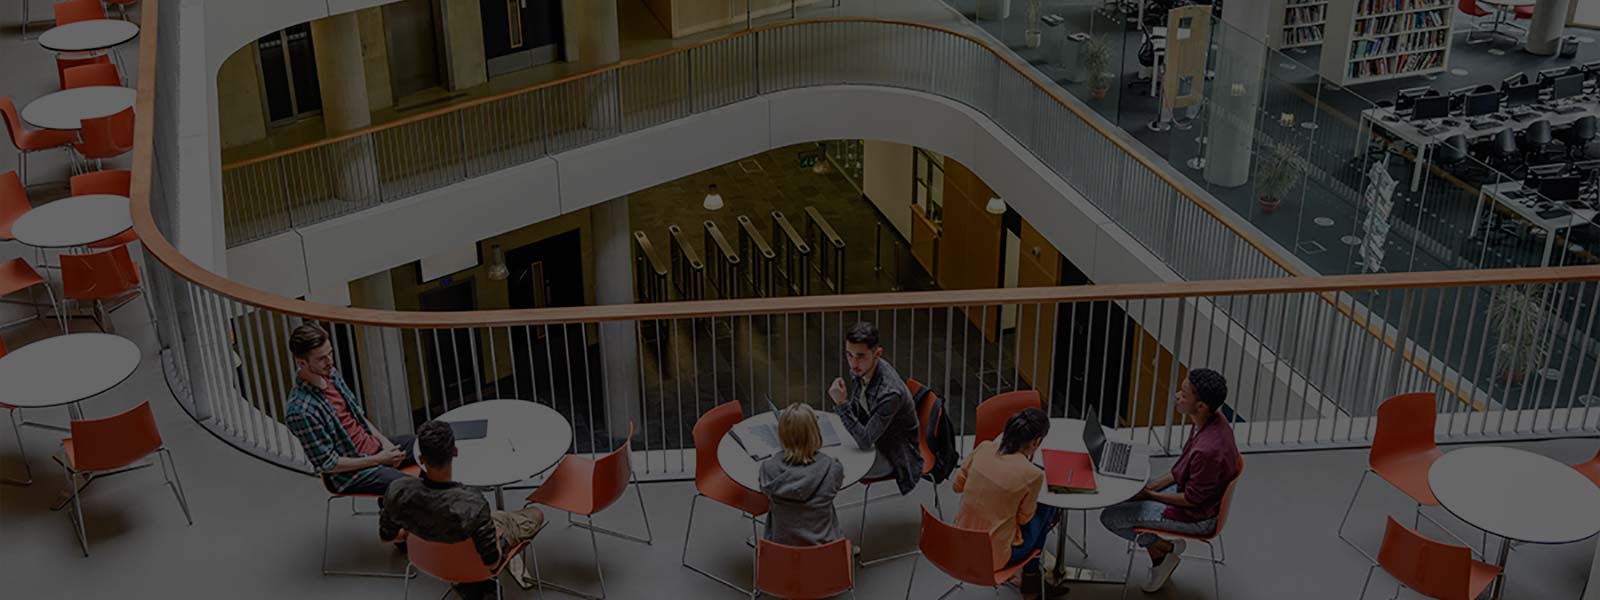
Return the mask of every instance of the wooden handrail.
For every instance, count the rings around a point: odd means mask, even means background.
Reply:
[[[557,308],[447,312],[392,311],[334,306],[283,297],[246,286],[199,267],[177,250],[156,227],[150,207],[158,31],[157,18],[162,0],[146,0],[143,5],[136,112],[143,116],[136,121],[131,200],[133,226],[148,254],[185,280],[220,295],[254,307],[300,317],[344,323],[401,328],[450,328],[735,316],[848,310],[1201,297],[1247,294],[1279,294],[1571,282],[1600,280],[1600,266],[1585,266],[1304,277],[1268,279],[1005,289],[832,295],[816,297],[726,300]],[[885,19],[820,19],[767,25],[738,35],[775,28],[823,22],[870,22],[918,27],[947,33],[989,47],[972,36],[931,25]],[[1006,56],[995,54],[1073,113],[1083,117],[1081,111]],[[1228,227],[1233,227],[1138,153],[1129,154]],[[1092,118],[1084,121],[1125,150],[1129,148]],[[660,54],[621,63],[583,76],[657,58]],[[523,89],[447,109],[453,110],[528,90]],[[712,40],[668,52],[680,52],[719,40]],[[437,111],[412,118],[424,118],[444,111]],[[1275,255],[1258,246],[1270,259]]]

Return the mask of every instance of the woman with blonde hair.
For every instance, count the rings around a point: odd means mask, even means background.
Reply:
[[[778,437],[783,450],[762,463],[759,473],[760,488],[770,499],[770,509],[765,537],[773,542],[794,546],[822,545],[844,537],[834,506],[834,499],[843,483],[843,466],[833,457],[818,451],[823,442],[815,412],[807,404],[793,404],[778,415]]]

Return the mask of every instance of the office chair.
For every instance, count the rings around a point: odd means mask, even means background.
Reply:
[[[1128,85],[1131,89],[1149,88],[1154,95],[1156,81],[1160,75],[1156,70],[1155,49],[1154,40],[1159,39],[1164,39],[1164,36],[1152,35],[1147,28],[1143,33],[1143,40],[1137,54],[1137,61],[1142,68],[1150,70],[1150,78],[1137,78]]]
[[[1588,157],[1587,148],[1600,134],[1600,125],[1595,116],[1589,115],[1580,118],[1565,130],[1562,139],[1567,148],[1569,156],[1580,160]]]
[[[1524,155],[1524,162],[1529,162],[1531,158],[1537,158],[1545,153],[1554,139],[1550,122],[1544,118],[1531,123],[1523,132],[1520,145]]]
[[[1435,162],[1439,167],[1447,172],[1454,173],[1464,165],[1468,163],[1469,155],[1466,138],[1459,134],[1447,138],[1437,149]]]
[[[1515,176],[1519,168],[1527,164],[1520,151],[1514,133],[1507,128],[1497,133],[1489,148],[1489,163],[1491,167],[1508,175]]]

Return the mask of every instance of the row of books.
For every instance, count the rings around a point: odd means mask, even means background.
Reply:
[[[1323,39],[1324,32],[1322,26],[1307,26],[1284,30],[1283,45],[1290,46],[1312,43],[1320,43]]]
[[[1364,19],[1355,21],[1353,31],[1356,36],[1371,36],[1403,33],[1416,30],[1445,26],[1445,15],[1440,12],[1420,12],[1401,15],[1395,15]]]
[[[1443,30],[1433,32],[1410,34],[1411,35],[1382,38],[1378,40],[1359,40],[1352,42],[1349,58],[1354,59],[1386,55],[1404,52],[1430,50],[1443,48],[1448,40],[1448,32]]]
[[[1373,60],[1360,60],[1350,63],[1348,73],[1351,78],[1361,78],[1382,76],[1401,73],[1413,72],[1442,67],[1444,60],[1443,49],[1426,53],[1412,54]]]
[[[1435,8],[1450,8],[1451,3],[1438,0],[1358,0],[1356,7],[1356,15],[1374,15],[1402,11]]]
[[[1285,25],[1295,25],[1305,23],[1317,23],[1325,20],[1325,7],[1319,6],[1313,7],[1293,8],[1286,10],[1285,21]]]

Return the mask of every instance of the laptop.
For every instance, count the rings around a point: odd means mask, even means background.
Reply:
[[[1125,442],[1109,439],[1101,425],[1096,410],[1092,407],[1085,413],[1084,442],[1097,473],[1113,477],[1147,482],[1150,474],[1150,463],[1148,451]]]
[[[822,447],[827,447],[838,446],[842,444],[842,440],[834,428],[831,420],[824,418],[818,414],[817,421],[822,439]],[[769,407],[775,418],[782,412],[774,402],[770,394],[766,394],[765,400]]]
[[[484,438],[487,434],[487,419],[478,419],[476,420],[454,421],[448,422],[452,430],[454,437],[457,441],[464,441]]]

